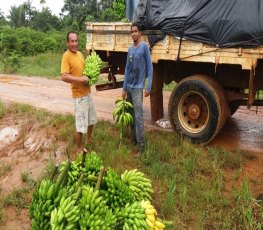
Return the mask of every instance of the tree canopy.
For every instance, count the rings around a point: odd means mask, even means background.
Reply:
[[[79,45],[80,50],[84,51],[86,38],[85,29],[85,22],[90,21],[101,21],[110,22],[122,20],[124,19],[125,0],[64,0],[64,5],[59,16],[54,15],[46,5],[44,0],[39,0],[42,8],[39,10],[32,6],[32,0],[25,0],[24,4],[10,6],[9,15],[5,16],[0,8],[0,61],[9,67],[16,68],[21,56],[30,56],[45,52],[62,52],[65,48],[65,33],[68,31],[75,31],[79,33],[80,47]]]
[[[6,18],[0,8],[0,26],[8,24],[15,29],[21,27],[29,27],[41,31],[45,32],[51,29],[60,30],[70,28],[74,28],[78,30],[85,30],[85,22],[88,21],[106,21],[106,22],[123,20],[125,17],[125,0],[64,0],[64,5],[59,16],[54,15],[51,11],[45,4],[45,0],[38,0],[42,7],[39,11],[34,7],[32,5],[33,0],[26,0],[23,4],[16,6],[11,6],[9,13]]]

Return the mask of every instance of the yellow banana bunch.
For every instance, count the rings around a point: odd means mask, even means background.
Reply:
[[[144,174],[136,169],[128,171],[129,170],[125,170],[123,174],[121,174],[121,178],[124,182],[124,183],[128,185],[131,190],[133,195],[137,201],[146,200],[151,200],[151,195],[153,194],[152,183],[150,179],[146,178]]]
[[[120,98],[119,98],[115,101],[116,107],[113,112],[113,118],[116,122],[117,126],[122,127],[126,127],[133,124],[133,119],[132,115],[128,112],[128,110],[133,108],[133,105],[129,102],[124,99]]]
[[[141,200],[141,205],[145,210],[146,219],[145,220],[147,224],[149,229],[152,230],[160,230],[165,229],[165,225],[162,223],[160,219],[157,219],[157,212],[153,205],[151,205],[150,201],[147,201],[143,200],[142,202]]]
[[[85,64],[84,68],[83,75],[88,76],[89,80],[89,84],[90,86],[97,82],[98,78],[99,75],[102,67],[102,63],[103,63],[101,59],[93,49],[91,53],[91,54],[87,56],[86,61],[85,59]]]

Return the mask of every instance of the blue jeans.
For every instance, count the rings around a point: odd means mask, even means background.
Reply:
[[[145,145],[144,126],[143,109],[142,105],[143,99],[143,89],[134,89],[128,88],[127,91],[127,101],[131,102],[133,105],[133,109],[132,109],[129,111],[133,117],[134,121],[132,126],[131,127],[131,132],[133,140],[136,140],[139,146],[140,151],[144,151],[145,149]]]

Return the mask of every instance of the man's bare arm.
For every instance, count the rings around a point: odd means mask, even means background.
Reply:
[[[65,81],[63,82],[72,83],[77,83],[88,84],[88,78],[87,76],[75,77],[72,75],[67,73],[63,73],[61,76],[61,80]]]

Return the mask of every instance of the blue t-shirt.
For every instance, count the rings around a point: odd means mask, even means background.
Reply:
[[[126,64],[125,71],[124,85],[123,86],[124,91],[127,91],[127,88],[132,88],[143,89],[145,85],[145,81],[147,76],[148,78],[147,92],[151,92],[152,83],[153,71],[151,57],[149,49],[146,43],[145,42],[141,42],[138,47],[135,48],[133,44],[130,46],[128,51]]]

